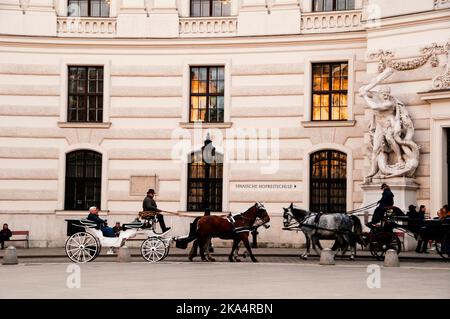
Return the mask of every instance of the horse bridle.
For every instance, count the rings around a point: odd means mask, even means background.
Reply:
[[[261,218],[257,216],[256,216],[254,221],[252,225],[249,225],[249,227],[255,227],[257,228],[261,226],[268,228],[266,225],[269,221],[265,221]],[[234,218],[239,217],[247,221],[251,221],[253,219],[249,217],[244,216],[245,212],[244,213],[240,213],[232,217]],[[254,205],[257,209],[259,213],[260,210],[264,210],[265,212],[264,206],[258,203]],[[255,224],[256,220],[260,220],[262,222],[259,224]]]

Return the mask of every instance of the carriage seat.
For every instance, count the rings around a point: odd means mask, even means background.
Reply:
[[[124,224],[122,226],[124,230],[129,229],[134,229],[143,228],[144,224],[145,223],[138,221],[140,222],[136,221],[135,222]]]

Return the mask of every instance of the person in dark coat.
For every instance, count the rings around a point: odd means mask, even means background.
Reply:
[[[383,191],[381,199],[378,202],[379,206],[375,209],[371,222],[369,222],[367,226],[372,226],[380,222],[384,216],[385,210],[386,207],[390,207],[394,205],[394,195],[387,184],[384,183],[380,186]]]
[[[1,249],[4,249],[4,242],[9,240],[12,235],[12,233],[8,226],[9,225],[5,223],[3,226],[2,230],[0,232],[0,237]]]
[[[157,205],[154,199],[155,192],[154,189],[149,189],[146,196],[143,201],[143,211],[147,211],[160,212],[162,211],[157,208]],[[170,227],[166,227],[163,215],[161,214],[157,214],[156,216],[157,218],[163,233],[171,229]]]
[[[414,250],[418,253],[428,253],[427,250],[428,239],[423,237],[423,235],[420,231],[421,228],[425,219],[426,213],[426,209],[425,205],[421,205],[415,219],[410,219],[410,224],[412,221],[412,225],[413,229],[412,230],[414,234],[418,234],[416,239],[418,240],[416,249]]]
[[[98,215],[98,211],[97,207],[93,206],[89,208],[89,214],[87,218],[89,220],[95,222],[100,229],[105,237],[116,237],[116,236],[112,228],[106,226],[106,220],[101,219]]]

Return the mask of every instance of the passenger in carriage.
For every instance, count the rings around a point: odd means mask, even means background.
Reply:
[[[89,220],[95,222],[100,229],[105,237],[116,237],[113,228],[109,227],[106,226],[106,220],[101,219],[98,215],[98,211],[97,207],[93,206],[89,208],[89,214],[87,218]]]
[[[116,222],[115,226],[113,228],[114,234],[115,232],[116,237],[119,237],[120,232],[122,229],[121,224],[120,226],[120,222]]]
[[[394,195],[387,184],[383,183],[381,186],[381,190],[383,190],[381,199],[378,202],[378,206],[375,210],[371,220],[367,225],[369,228],[373,227],[373,225],[378,223],[383,219],[386,207],[390,207],[394,205]]]
[[[443,220],[447,218],[450,218],[450,214],[449,210],[448,205],[444,205],[437,213],[438,217],[434,219],[438,219]]]

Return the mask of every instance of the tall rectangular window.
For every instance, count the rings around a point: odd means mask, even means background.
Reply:
[[[102,122],[103,118],[103,90],[104,74],[102,66],[69,66],[68,72],[69,76],[68,83],[68,122]]]
[[[197,66],[190,68],[190,122],[199,121],[204,122],[215,123],[224,122],[224,67],[220,66],[215,66],[201,67]]]
[[[106,0],[68,0],[68,16],[83,17],[109,17],[110,12],[110,6]]]
[[[190,16],[193,17],[218,16],[230,16],[231,8],[231,0],[191,0],[190,12]]]
[[[316,12],[330,11],[349,10],[354,10],[355,8],[355,0],[313,0],[313,11]]]
[[[312,65],[312,121],[332,121],[347,120],[348,94],[348,63],[334,62],[332,63],[316,63]]]

